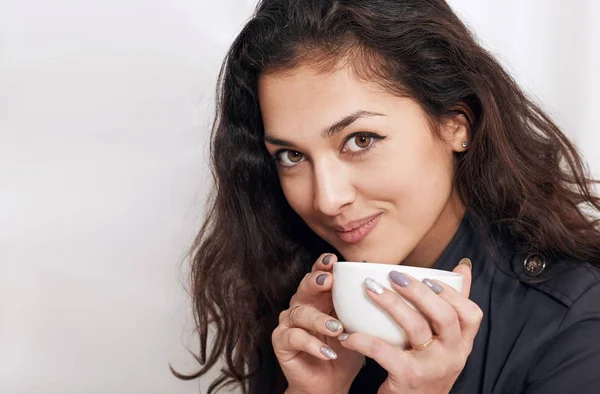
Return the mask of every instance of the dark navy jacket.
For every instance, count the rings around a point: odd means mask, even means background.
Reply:
[[[465,367],[452,389],[451,394],[600,394],[600,270],[587,263],[550,260],[541,255],[524,254],[516,251],[513,244],[494,241],[488,226],[467,212],[455,235],[434,268],[452,270],[462,258],[469,258],[473,265],[473,279],[470,297],[483,311],[484,317]],[[370,358],[356,377],[349,394],[376,394],[388,373]],[[259,376],[251,385],[251,394],[284,393],[285,382],[276,383],[282,376],[277,364],[272,360],[264,366]]]
[[[513,245],[494,242],[485,225],[467,213],[454,237],[434,268],[452,270],[462,258],[469,258],[473,265],[473,280],[470,297],[483,311],[484,317],[465,368],[452,389],[451,394],[600,394],[600,270],[586,263],[550,261],[543,256],[515,252]],[[375,393],[388,374],[372,360],[368,358],[367,363],[355,380],[349,393],[364,394]]]

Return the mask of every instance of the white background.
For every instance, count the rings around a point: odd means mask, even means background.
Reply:
[[[208,386],[209,378],[184,383],[169,375],[168,362],[185,373],[196,368],[185,347],[193,345],[186,293],[184,254],[201,222],[204,198],[209,187],[206,153],[216,75],[226,49],[255,6],[252,0],[102,0],[0,0],[0,394],[195,393]],[[530,94],[534,96],[584,151],[595,174],[600,170],[597,124],[600,59],[600,2],[548,0],[455,0],[449,2]]]

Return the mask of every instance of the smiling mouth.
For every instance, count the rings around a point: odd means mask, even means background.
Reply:
[[[342,241],[349,244],[355,244],[363,240],[375,227],[379,221],[381,213],[374,216],[375,217],[368,218],[363,221],[357,226],[348,226],[352,228],[344,231],[339,227],[335,227],[334,231],[337,237]]]

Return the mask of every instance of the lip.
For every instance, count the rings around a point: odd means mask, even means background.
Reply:
[[[362,241],[373,229],[377,224],[382,213],[379,213],[359,220],[350,222],[343,226],[337,226],[333,227],[336,236],[345,243],[353,244]]]
[[[331,227],[337,232],[349,232],[354,230],[369,222],[370,221],[381,214],[382,213],[378,213],[361,219],[349,222],[344,225],[335,225]]]

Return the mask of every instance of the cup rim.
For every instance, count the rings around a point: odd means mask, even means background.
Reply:
[[[463,277],[463,275],[450,271],[438,269],[419,267],[410,266],[399,264],[388,264],[368,262],[339,261],[338,261],[334,265],[334,270],[337,265],[346,266],[352,265],[352,267],[361,270],[367,270],[372,269],[375,267],[383,267],[380,269],[385,269],[394,270],[407,273],[412,275],[411,272],[415,275],[420,275],[428,277],[440,276],[453,277]]]

